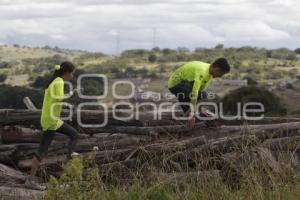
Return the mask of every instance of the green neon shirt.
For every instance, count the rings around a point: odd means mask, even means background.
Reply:
[[[196,105],[199,91],[202,91],[206,89],[208,85],[212,78],[212,76],[209,72],[209,70],[210,64],[208,63],[197,61],[190,61],[192,62],[188,62],[174,71],[168,81],[168,88],[171,88],[183,81],[194,81],[194,83],[192,91],[192,97],[191,101],[194,106]]]
[[[64,80],[60,77],[58,77],[53,80],[45,91],[44,93],[44,97],[41,115],[41,121],[40,119],[41,126],[43,131],[48,130],[56,130],[62,126],[63,122],[60,118],[60,116],[62,109],[62,102],[61,102],[64,98]]]

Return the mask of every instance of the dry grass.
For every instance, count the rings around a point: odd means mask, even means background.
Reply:
[[[146,162],[136,162],[134,167],[130,167],[126,164],[117,164],[108,168],[104,168],[97,165],[92,154],[88,160],[84,160],[80,157],[71,161],[65,165],[63,175],[59,178],[50,177],[46,199],[144,199],[163,200],[176,199],[180,200],[185,199],[249,199],[253,200],[266,199],[283,199],[287,200],[291,199],[299,199],[300,195],[300,182],[293,175],[286,156],[282,156],[281,165],[280,170],[275,170],[269,166],[265,160],[258,157],[251,145],[246,142],[244,145],[236,144],[239,159],[230,159],[232,155],[215,153],[214,155],[208,153],[193,157],[193,166],[191,166],[191,158],[188,154],[186,158],[180,160],[178,166],[171,162],[171,156],[167,154],[154,156],[146,153],[140,155],[137,160],[146,160]]]

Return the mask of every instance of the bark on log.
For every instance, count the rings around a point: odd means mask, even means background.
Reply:
[[[44,191],[40,191],[28,189],[22,188],[21,184],[19,187],[1,186],[0,188],[0,192],[1,200],[21,200],[19,199],[26,200],[38,200],[43,199],[44,195],[45,197],[45,193]]]
[[[25,179],[26,176],[22,173],[21,172],[11,168],[0,163],[0,186],[5,185],[7,185],[13,183],[22,183],[26,180]]]
[[[300,122],[289,122],[287,123],[272,124],[260,125],[252,125],[246,126],[242,125],[234,126],[222,126],[219,128],[223,131],[235,132],[239,132],[246,131],[252,134],[255,134],[263,131],[267,131],[282,130],[299,130],[300,128]]]
[[[75,110],[71,118],[73,119],[77,119],[77,115],[80,111],[81,117],[85,122],[103,122],[106,117],[110,123],[108,124],[114,125],[121,124],[123,121],[123,125],[129,125],[129,124],[142,126],[143,125],[151,124],[159,123],[159,120],[171,120],[170,123],[173,119],[172,112],[161,112],[163,113],[148,111],[150,112],[133,112],[126,110],[122,110],[110,111],[106,112],[99,110],[80,110],[82,111]],[[30,110],[4,109],[0,109],[0,125],[17,124],[21,123],[24,124],[39,124],[41,110]],[[296,118],[288,118],[284,119],[280,118],[270,118],[266,117],[266,118],[256,121],[249,121],[249,123],[258,123],[262,124],[267,123],[274,123],[292,121],[300,121],[300,119]],[[224,124],[244,124],[245,120],[237,120],[225,121],[219,120]],[[125,120],[116,120],[114,114],[119,117],[123,117],[134,116],[133,119]],[[62,113],[62,117],[69,116],[70,110],[63,109]],[[179,113],[175,113],[176,116],[182,116],[182,112],[177,112]]]
[[[264,141],[261,146],[264,147],[268,148],[274,151],[299,151],[300,149],[300,136],[295,136],[291,137],[286,137],[273,139],[269,139]]]
[[[4,144],[17,143],[39,143],[42,135],[43,133],[40,129],[36,129],[28,128],[20,126],[5,126],[2,128],[0,128],[0,134],[2,139],[2,143]],[[62,141],[68,138],[68,137],[60,133],[57,133],[54,138],[54,140],[61,141]],[[79,139],[85,139],[89,138],[89,136],[84,134],[79,134]]]
[[[175,125],[157,126],[147,127],[121,126],[110,127],[102,128],[90,128],[84,129],[86,133],[87,132],[91,134],[92,133],[102,133],[100,132],[109,133],[123,133],[136,135],[157,136],[160,134],[168,135],[169,134],[182,134],[201,128],[205,128],[205,124],[202,122],[200,122],[194,125],[196,126],[192,129],[189,128],[185,125]]]
[[[235,151],[236,150],[243,148],[243,147],[257,144],[257,138],[253,135],[247,135],[243,136],[238,136],[221,138],[214,140],[208,141],[208,143],[196,148],[186,150],[186,151],[179,152],[175,153],[171,156],[170,157],[171,160],[181,161],[185,162],[188,160],[196,160],[200,159],[204,157],[215,156]]]
[[[100,111],[94,110],[76,110],[73,113],[72,118],[75,119],[77,118],[77,114],[80,113],[82,119],[86,121],[94,121],[103,122],[106,117],[110,123],[114,125],[114,122],[121,123],[122,121],[130,123],[130,122],[134,123],[148,121],[154,121],[155,117],[160,115],[163,119],[172,119],[172,112],[165,112],[161,113],[155,112],[133,112],[126,110],[122,110],[110,111],[106,112],[99,110]],[[23,123],[24,124],[28,123],[39,122],[40,118],[41,110],[29,110],[23,109],[25,110],[7,109],[0,109],[0,125],[15,124]],[[133,119],[125,120],[118,120],[113,116],[115,115],[119,117],[124,117],[122,118],[134,115]],[[70,112],[69,110],[63,109],[61,115],[63,117],[69,116]],[[175,114],[180,117],[182,114],[181,112],[180,114]]]
[[[151,153],[151,154],[160,152],[163,153],[167,153],[171,151],[175,151],[193,148],[203,145],[207,143],[205,136],[199,136],[199,137],[184,139],[186,140],[181,140],[173,142],[161,143],[157,143],[141,147],[143,151],[147,153],[147,152]]]
[[[95,157],[95,161],[100,164],[112,162],[120,160],[124,160],[129,153],[133,151],[133,149],[129,148],[125,148],[127,149],[118,149],[114,150],[100,151],[96,152]],[[39,165],[49,167],[53,166],[60,167],[62,163],[66,162],[67,160],[66,156],[64,155],[57,155],[59,156],[47,157],[41,161],[43,162]],[[31,166],[32,159],[27,159],[25,160],[20,160],[18,163],[18,167],[21,169],[29,169]],[[91,155],[92,151],[88,153],[82,153],[81,155],[85,158],[86,158]]]
[[[110,137],[105,137],[82,139],[78,140],[78,142],[75,148],[75,151],[81,153],[93,151],[94,147],[97,147],[99,151],[119,149],[126,148],[136,148],[146,142],[142,139],[133,137],[108,136]],[[19,160],[30,159],[33,157],[34,152],[36,152],[38,148],[39,144],[35,143],[18,143],[20,144],[0,145],[0,162],[7,163],[5,164],[17,163]],[[51,144],[48,150],[48,156],[53,156],[66,154],[67,152],[68,139],[61,142],[55,141]]]

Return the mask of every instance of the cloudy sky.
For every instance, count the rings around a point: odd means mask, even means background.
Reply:
[[[167,47],[171,48],[184,47],[191,49],[198,47],[213,47],[220,42],[228,46],[240,46],[247,45],[270,48],[287,47],[293,49],[300,46],[300,4],[295,0],[63,0],[0,0],[0,44],[17,44],[33,46],[42,46],[47,45],[65,48],[80,49],[92,51],[100,51],[105,53],[114,54],[125,49],[134,48],[151,48],[155,45],[163,48]]]

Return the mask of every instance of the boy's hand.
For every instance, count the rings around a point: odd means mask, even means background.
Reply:
[[[75,88],[74,90],[73,88],[73,93],[79,93],[79,91],[83,92],[83,88]]]
[[[211,115],[209,113],[205,112],[200,112],[200,116],[203,117],[211,117]]]
[[[199,113],[201,117],[213,117],[214,116],[213,113],[211,113],[208,109],[204,108],[201,108],[200,113]]]

